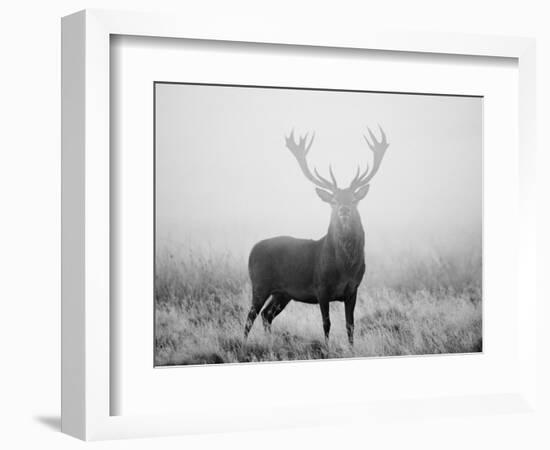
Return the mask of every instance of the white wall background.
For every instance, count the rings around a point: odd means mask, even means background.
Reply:
[[[544,177],[544,169],[550,167],[549,140],[546,130],[550,115],[550,34],[546,2],[529,0],[507,2],[470,0],[447,2],[432,0],[371,2],[342,0],[338,2],[300,1],[257,2],[253,1],[188,1],[72,0],[44,2],[23,0],[3,4],[0,12],[1,54],[1,151],[0,178],[3,208],[0,237],[2,283],[0,288],[3,310],[0,331],[2,346],[2,376],[0,380],[1,422],[0,445],[4,448],[80,448],[87,445],[59,433],[60,284],[59,257],[60,149],[60,16],[88,7],[142,10],[175,10],[204,17],[219,15],[231,22],[236,17],[262,15],[284,26],[289,22],[306,28],[311,21],[329,26],[337,21],[348,21],[358,27],[384,27],[401,30],[452,31],[492,34],[533,36],[538,38],[539,195],[540,207],[538,246],[542,250],[539,258],[540,290],[548,300],[549,292],[546,272],[550,266],[548,255],[550,220],[547,196],[550,191],[550,177]],[[550,417],[502,415],[494,417],[461,418],[406,422],[399,426],[373,427],[366,423],[363,429],[336,428],[285,430],[279,432],[186,437],[128,442],[105,442],[93,444],[94,448],[204,448],[275,449],[305,446],[321,449],[366,446],[373,448],[471,449],[476,448],[549,448],[547,428]],[[543,347],[540,352],[541,375],[550,380],[548,353]],[[549,328],[540,326],[539,333],[544,342],[550,343]],[[549,316],[550,308],[544,302],[538,315],[543,319]],[[550,404],[548,384],[541,387],[541,396]]]

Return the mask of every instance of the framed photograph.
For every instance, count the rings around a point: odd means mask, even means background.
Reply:
[[[536,394],[536,318],[534,205],[534,41],[527,39],[460,35],[371,32],[277,29],[265,24],[207,28],[187,17],[85,10],[62,19],[63,187],[62,430],[85,440],[308,425],[336,421],[392,420],[399,401],[399,417],[416,417],[430,405],[464,415],[531,411]]]
[[[482,352],[482,97],[232,85],[214,85],[155,82],[155,366],[160,366],[474,352]],[[318,130],[301,135],[291,127],[296,122]],[[312,167],[311,159],[319,161],[321,153],[329,161],[324,170]],[[368,119],[384,123],[372,129],[363,124]]]

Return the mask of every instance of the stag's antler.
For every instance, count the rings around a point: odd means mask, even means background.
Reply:
[[[295,141],[294,136],[294,130],[292,130],[289,136],[285,138],[286,146],[292,153],[295,157],[303,173],[311,182],[320,187],[335,192],[338,188],[337,183],[331,167],[330,165],[329,168],[330,175],[332,182],[321,176],[315,168],[314,170],[314,175],[310,170],[308,166],[306,157],[314,141],[315,133],[312,133],[311,139],[307,143],[308,136],[307,132],[304,136],[300,137],[298,142]]]
[[[377,172],[379,168],[385,153],[390,144],[387,141],[386,136],[381,126],[379,125],[381,135],[381,139],[379,142],[369,127],[367,128],[372,144],[364,134],[363,136],[369,147],[373,153],[373,166],[370,172],[368,164],[364,172],[360,174],[360,169],[358,166],[356,174],[350,185],[349,189],[354,191],[363,186],[367,185]]]

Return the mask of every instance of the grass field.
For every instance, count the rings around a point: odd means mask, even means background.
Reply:
[[[157,255],[155,285],[155,365],[177,365],[384,356],[480,352],[482,348],[481,253],[477,251],[427,253],[421,256],[402,254],[384,258],[367,258],[367,271],[359,291],[356,309],[355,346],[350,348],[346,338],[343,303],[331,303],[331,335],[328,347],[324,343],[319,306],[293,302],[273,321],[272,334],[265,333],[260,317],[255,323],[247,342],[243,342],[243,329],[250,302],[250,286],[245,259],[229,254],[180,250],[176,254],[161,250]]]

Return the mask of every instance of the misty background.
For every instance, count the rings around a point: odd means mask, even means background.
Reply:
[[[366,232],[366,257],[389,253],[394,254],[481,248],[482,210],[482,98],[400,94],[169,84],[156,84],[156,243],[158,251],[197,248],[226,252],[245,258],[256,241],[278,235],[320,239],[327,231],[331,208],[318,198],[312,184],[303,175],[290,151],[285,146],[284,137],[294,128],[296,136],[315,131],[316,139],[308,155],[309,165],[327,177],[330,162],[340,186],[348,186],[359,163],[362,169],[372,161],[372,154],[362,136],[368,125],[379,138],[378,123],[385,131],[390,144],[378,174],[372,179],[369,194],[358,206]]]

